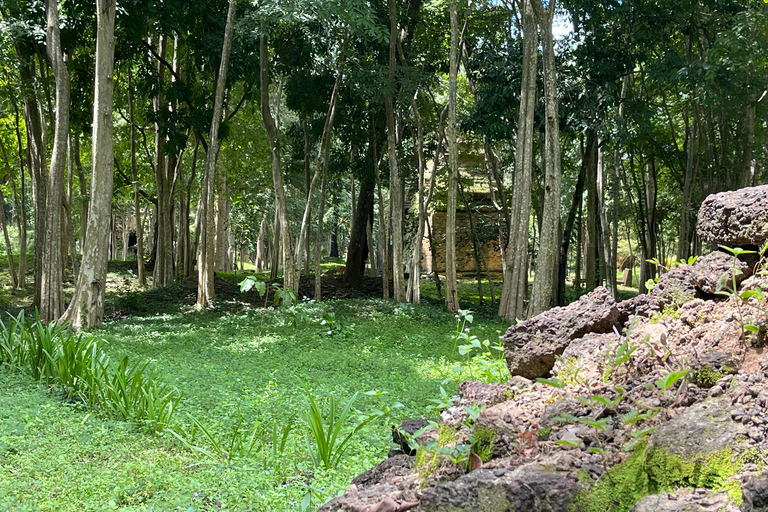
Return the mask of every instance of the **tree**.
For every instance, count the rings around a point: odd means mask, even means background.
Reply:
[[[214,101],[213,115],[209,135],[209,145],[206,160],[206,166],[202,182],[201,211],[200,218],[202,223],[201,230],[201,240],[198,255],[198,284],[197,307],[202,308],[211,304],[214,296],[215,236],[216,231],[214,211],[216,163],[220,146],[219,133],[222,117],[225,85],[233,39],[236,4],[235,0],[230,0],[229,5],[223,45]]]
[[[558,268],[561,193],[560,186],[562,173],[561,168],[559,118],[559,103],[557,82],[556,61],[552,28],[556,0],[550,0],[546,9],[540,0],[532,0],[532,6],[538,22],[542,45],[546,115],[545,129],[546,133],[545,153],[543,159],[545,163],[544,194],[544,207],[535,277],[527,316],[534,316],[548,309],[555,297],[556,281],[555,277]]]
[[[457,121],[456,116],[459,32],[456,0],[450,0],[450,49],[449,92],[448,136],[449,154],[449,175],[445,241],[446,281],[446,306],[449,311],[456,312],[459,308],[456,261],[456,221],[457,193],[459,176],[458,159]]]
[[[113,127],[114,57],[115,0],[96,0],[97,31],[93,120],[93,145],[91,191],[83,257],[73,299],[62,319],[76,329],[97,327],[101,325],[103,317],[107,270],[114,169]]]
[[[45,193],[45,217],[42,241],[42,252],[40,280],[40,315],[42,320],[48,322],[58,320],[64,311],[61,234],[64,176],[67,158],[67,142],[69,134],[70,89],[69,74],[62,50],[58,16],[59,4],[58,0],[46,0],[47,31],[46,36],[46,50],[54,73],[56,96],[54,139],[50,166]]]
[[[498,314],[513,322],[517,319],[523,318],[527,285],[528,233],[531,199],[531,180],[533,164],[533,129],[538,39],[536,19],[530,0],[524,0],[523,17],[523,65],[520,107],[516,145],[514,193],[512,197],[510,235],[505,264],[507,268],[505,275]]]

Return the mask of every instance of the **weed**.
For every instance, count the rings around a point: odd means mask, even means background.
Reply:
[[[343,455],[351,438],[366,425],[379,416],[371,415],[354,423],[351,431],[344,438],[342,432],[352,421],[352,408],[357,398],[359,393],[355,393],[347,402],[345,406],[339,410],[340,406],[332,394],[329,398],[329,408],[327,414],[323,414],[315,396],[307,390],[308,407],[305,418],[311,433],[314,446],[310,446],[309,453],[315,466],[322,465],[329,469],[337,466]]]

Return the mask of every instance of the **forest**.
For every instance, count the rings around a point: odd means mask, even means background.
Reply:
[[[743,464],[725,476],[689,476],[662,483],[650,469],[667,423],[710,400],[734,397],[725,409],[740,411],[740,383],[756,402],[753,429],[761,429],[762,344],[766,335],[768,247],[768,100],[768,3],[758,0],[21,0],[0,0],[0,245],[0,508],[11,510],[312,510],[373,512],[483,510],[477,499],[449,504],[440,485],[494,468],[543,460],[568,444],[580,482],[596,482],[541,510],[631,510],[652,494],[699,487],[730,495],[712,511],[752,502],[745,471],[768,464],[768,447],[751,431],[738,432],[756,445],[723,447]],[[377,464],[392,447],[421,480],[394,493],[352,478]],[[643,449],[644,491],[619,484]],[[514,435],[487,412],[518,399],[513,410]],[[587,412],[565,405],[553,414],[521,405],[578,399]],[[701,322],[722,322],[721,341],[706,337]],[[741,218],[742,233],[729,238],[718,230],[736,230],[727,215]],[[590,434],[573,434],[568,424],[591,428]],[[601,492],[614,498],[609,507],[596,501]],[[507,505],[535,510],[521,497]],[[424,419],[417,429],[405,428],[414,417]]]

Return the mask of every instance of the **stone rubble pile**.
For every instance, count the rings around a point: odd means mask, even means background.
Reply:
[[[454,433],[447,446],[457,446],[490,434],[493,443],[485,461],[469,471],[420,449],[415,458],[399,431],[392,437],[401,449],[390,452],[393,456],[355,479],[344,494],[321,507],[320,511],[385,512],[505,512],[613,511],[656,512],[768,512],[768,372],[768,352],[764,349],[768,327],[768,280],[760,254],[735,255],[719,248],[689,265],[680,265],[663,274],[650,293],[617,304],[606,289],[598,288],[567,307],[555,308],[509,328],[503,339],[506,359],[512,378],[507,384],[461,383],[458,401],[439,415],[440,428],[425,431],[416,439],[421,446],[440,440],[446,430]],[[709,196],[699,212],[698,233],[708,243],[757,251],[768,239],[768,186],[764,186]],[[482,408],[471,434],[458,426],[467,423],[466,407],[473,403]],[[426,420],[410,421],[402,429],[413,435],[426,424]],[[665,391],[662,387],[671,374],[688,371]],[[623,350],[633,349],[629,359],[617,363]],[[538,382],[536,378],[546,378],[558,386]],[[632,423],[633,415],[644,415],[645,419]],[[757,292],[740,298],[745,289]]]

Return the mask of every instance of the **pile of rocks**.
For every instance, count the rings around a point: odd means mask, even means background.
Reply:
[[[768,282],[759,253],[737,255],[718,249],[688,265],[681,265],[663,274],[651,292],[617,304],[605,288],[598,288],[569,306],[553,309],[510,328],[504,337],[505,357],[513,378],[506,384],[463,383],[459,388],[460,401],[440,415],[441,430],[426,431],[417,439],[422,446],[450,431],[452,446],[470,442],[466,407],[474,403],[483,408],[471,427],[475,434],[492,432],[492,447],[483,463],[472,464],[471,472],[444,460],[429,467],[419,466],[400,434],[395,435],[403,450],[353,481],[346,493],[323,506],[321,511],[387,512],[568,511],[703,512],[768,511],[768,473],[761,472],[768,462],[768,354],[763,350],[768,324]],[[768,239],[768,186],[709,196],[699,214],[698,231],[704,242],[757,251]],[[405,424],[411,432],[425,422]],[[631,349],[630,358],[620,357]]]

